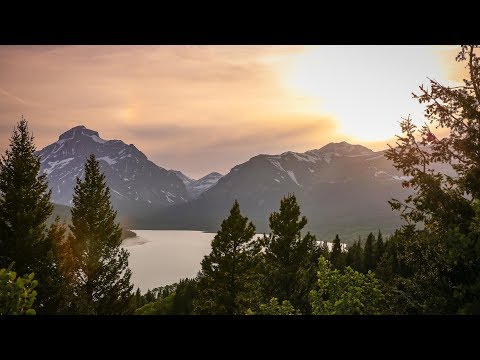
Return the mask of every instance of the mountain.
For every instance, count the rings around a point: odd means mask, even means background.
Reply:
[[[187,176],[180,171],[174,170],[169,171],[173,173],[184,183],[191,198],[197,198],[200,194],[204,192],[216,184],[223,175],[217,172],[213,172],[203,177],[198,180],[196,180]]]
[[[103,140],[98,133],[83,126],[77,126],[62,134],[56,142],[47,146],[38,152],[41,162],[40,173],[46,173],[49,185],[52,190],[52,201],[59,204],[71,206],[73,191],[77,177],[84,177],[84,161],[90,154],[94,154],[99,161],[101,171],[105,173],[107,184],[110,188],[112,202],[121,215],[128,216],[132,214],[146,213],[150,210],[188,201],[190,197],[185,185],[174,173],[156,165],[132,144],[128,145],[120,140]]]
[[[184,174],[180,171],[176,170],[171,170],[168,172],[175,174],[186,186],[196,181],[196,180],[189,177]]]
[[[233,167],[228,174],[220,178],[216,184],[189,202],[171,206],[156,213],[154,218],[144,218],[143,226],[170,229],[194,229],[208,231],[217,231],[223,219],[228,213],[234,199],[238,199],[242,210],[255,224],[258,232],[268,232],[268,217],[271,212],[278,210],[281,197],[294,192],[300,204],[302,212],[310,220],[306,228],[321,237],[330,238],[336,234],[351,237],[380,229],[387,233],[398,227],[402,222],[398,214],[392,211],[387,201],[393,198],[403,199],[410,191],[401,187],[401,181],[405,179],[384,156],[384,151],[375,152],[363,146],[342,142],[329,144],[321,148],[300,153],[290,151],[277,155],[257,155],[246,162]]]

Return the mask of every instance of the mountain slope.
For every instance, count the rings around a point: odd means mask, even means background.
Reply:
[[[141,208],[156,208],[185,202],[190,198],[185,185],[175,174],[149,161],[145,155],[132,144],[128,145],[120,140],[105,140],[99,137],[98,132],[88,129],[83,126],[77,126],[60,135],[59,140],[39,151],[41,163],[41,172],[47,174],[47,179],[52,190],[52,201],[59,204],[71,205],[73,191],[77,177],[83,177],[85,159],[91,154],[95,155],[99,162],[101,170],[106,176],[107,184],[111,190],[112,203],[123,213],[134,212]]]
[[[299,153],[289,151],[279,155],[258,155],[244,163],[236,166],[215,185],[190,202],[170,207],[156,214],[156,222],[146,219],[143,225],[161,228],[183,228],[216,231],[235,199],[238,199],[242,209],[257,227],[257,231],[262,232],[268,231],[268,217],[271,212],[278,210],[281,197],[289,193],[295,193],[304,213],[309,220],[308,229],[321,237],[331,237],[338,233],[342,236],[353,236],[380,229],[385,232],[389,232],[400,225],[401,221],[397,213],[393,212],[387,202],[393,197],[404,198],[409,191],[401,186],[402,176],[383,155],[383,151],[375,152],[365,147],[342,142],[329,144],[320,149]]]
[[[223,175],[217,172],[213,172],[197,180],[191,178],[179,171],[173,170],[169,170],[173,173],[184,183],[191,198],[197,198],[200,194],[204,192],[216,184]]]

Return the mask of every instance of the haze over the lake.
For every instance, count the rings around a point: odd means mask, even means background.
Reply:
[[[120,139],[138,146],[155,163],[167,169],[177,169],[197,179],[213,170],[226,174],[232,167],[260,153],[279,153],[289,150],[302,152],[320,147],[332,141],[345,141],[365,145],[375,150],[384,149],[399,131],[398,122],[410,113],[419,124],[423,121],[422,108],[410,95],[430,77],[448,84],[461,80],[465,70],[452,60],[458,48],[449,46],[0,46],[0,152],[6,149],[12,129],[22,114],[28,119],[38,150],[57,140],[59,134],[76,125],[84,125],[99,132],[104,139]]]

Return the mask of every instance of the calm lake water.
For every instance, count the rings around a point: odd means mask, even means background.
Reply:
[[[130,252],[129,261],[129,266],[132,271],[132,276],[131,280],[134,285],[134,291],[139,287],[143,293],[150,289],[178,282],[182,278],[190,278],[195,277],[201,268],[200,264],[204,256],[210,253],[211,249],[211,243],[216,233],[206,233],[198,231],[174,230],[132,230],[139,236],[123,240],[122,246]],[[257,234],[255,238],[263,235]]]
[[[125,240],[121,245],[130,252],[129,261],[129,266],[132,271],[132,276],[131,280],[134,285],[134,291],[138,286],[143,293],[149,289],[178,282],[181,278],[190,277],[195,277],[201,267],[200,263],[204,256],[211,252],[211,242],[216,234],[195,231],[173,230],[132,230],[139,236]]]

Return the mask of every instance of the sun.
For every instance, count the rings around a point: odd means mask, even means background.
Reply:
[[[309,99],[309,102],[319,104],[315,107],[319,113],[326,114],[336,119],[338,133],[348,138],[363,142],[380,141],[390,139],[400,132],[398,124],[402,117],[410,115],[419,123],[423,122],[423,107],[413,100],[411,94],[429,76],[438,77],[438,66],[439,62],[433,50],[427,47],[383,46],[312,46],[306,48],[304,52],[296,54],[289,67],[284,71],[283,78],[284,83],[291,92]]]

